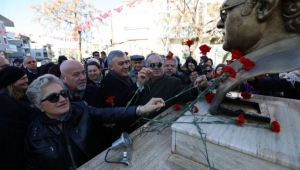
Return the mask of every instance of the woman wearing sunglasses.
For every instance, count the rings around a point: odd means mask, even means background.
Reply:
[[[68,92],[63,89],[63,84],[60,79],[52,75],[47,74],[35,80],[28,88],[26,93],[33,104],[40,110],[39,117],[29,126],[27,135],[25,141],[25,155],[28,169],[47,169],[51,170],[70,169],[68,170],[75,169],[83,164],[98,154],[101,149],[101,139],[97,137],[98,132],[93,123],[96,122],[100,124],[107,123],[116,123],[125,120],[133,119],[137,116],[160,109],[163,105],[164,101],[159,98],[153,98],[145,106],[131,106],[126,109],[124,108],[106,108],[100,109],[88,106],[84,102],[70,103],[68,97]]]
[[[24,148],[24,139],[28,125],[31,119],[31,114],[34,115],[34,108],[32,107],[30,102],[25,94],[28,87],[28,80],[24,70],[18,67],[8,66],[0,71],[0,132],[0,169],[25,169],[25,160],[23,152]]]

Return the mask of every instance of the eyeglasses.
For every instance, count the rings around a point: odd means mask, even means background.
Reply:
[[[149,64],[149,66],[151,69],[155,69],[157,66],[158,68],[162,67],[162,63],[160,62],[156,62],[158,63],[153,63]]]
[[[98,55],[93,55],[96,56],[100,56]]]
[[[67,98],[68,96],[68,91],[66,90],[62,90],[61,92],[57,94],[58,93],[52,93],[48,95],[45,99],[41,100],[41,103],[47,100],[48,101],[52,103],[57,103],[59,100],[60,96],[65,97],[63,98]]]
[[[222,8],[221,6],[220,11],[220,16],[223,23],[224,23],[227,17],[227,10],[230,9],[231,9],[245,3],[246,2],[242,2],[229,6],[224,7]]]
[[[37,62],[33,60],[34,61],[28,61],[27,64],[35,64]]]

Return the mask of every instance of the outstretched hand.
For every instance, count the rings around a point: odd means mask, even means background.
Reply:
[[[145,105],[141,106],[140,110],[142,115],[143,114],[149,113],[153,111],[157,111],[164,106],[165,106],[165,103],[163,99],[161,98],[153,98]]]
[[[203,88],[208,86],[208,82],[206,76],[204,75],[200,75],[202,76],[197,77],[194,83],[194,84],[198,86],[198,88]]]

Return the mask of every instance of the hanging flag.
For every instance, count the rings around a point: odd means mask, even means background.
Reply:
[[[133,0],[131,1],[126,5],[130,7],[135,7],[134,4],[136,1],[137,0]]]
[[[119,13],[122,11],[123,7],[124,6],[120,6],[120,7],[113,9]]]
[[[103,13],[105,14],[100,15],[103,19],[107,19],[105,18],[109,17],[109,14],[107,13]]]
[[[102,21],[101,17],[96,17],[97,20]]]

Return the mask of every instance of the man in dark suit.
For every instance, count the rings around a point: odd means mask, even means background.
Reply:
[[[119,50],[114,50],[109,53],[107,60],[108,60],[109,72],[101,82],[101,88],[102,102],[105,107],[117,107],[126,106],[133,96],[138,87],[143,81],[142,76],[145,77],[144,70],[142,69],[139,74],[138,81],[133,83],[128,73],[129,72],[130,60],[128,60],[123,52]],[[115,125],[111,125],[112,129],[106,129],[107,133],[111,135],[111,142],[119,138],[121,133],[125,131],[129,133],[136,129],[135,126],[130,125],[135,122],[133,121],[129,122],[125,122],[119,123]],[[112,104],[105,101],[112,96],[114,96],[114,100]],[[136,104],[138,98],[134,98],[130,105]]]
[[[152,73],[150,78],[145,85],[142,92],[139,93],[139,104],[144,103],[153,97],[160,97],[167,102],[164,104],[167,106],[163,108],[158,112],[151,113],[148,117],[153,118],[171,106],[177,103],[182,102],[187,102],[196,99],[199,91],[195,88],[192,89],[171,100],[167,101],[169,99],[183,91],[195,85],[198,85],[198,88],[202,88],[206,87],[206,79],[205,75],[202,75],[197,78],[195,82],[189,85],[182,85],[181,80],[175,77],[172,77],[166,74],[165,73],[163,65],[166,59],[162,59],[160,55],[156,53],[152,53],[148,55],[146,61],[146,65],[148,69],[152,69]]]
[[[32,84],[30,83],[32,82],[41,75],[41,71],[37,66],[37,62],[35,58],[31,56],[26,56],[23,61],[24,62],[24,66],[26,66],[26,67],[25,71],[28,77],[28,84]]]

